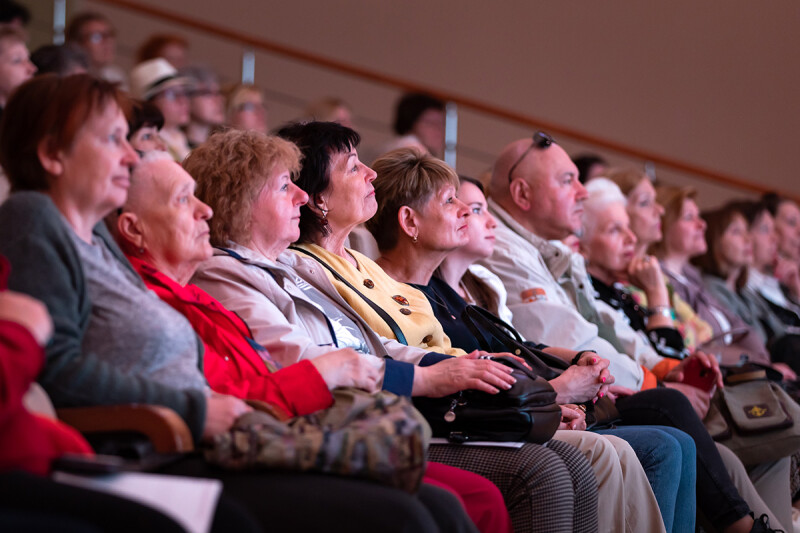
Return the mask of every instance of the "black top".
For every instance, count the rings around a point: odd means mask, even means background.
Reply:
[[[491,352],[503,352],[512,351],[510,347],[506,345],[478,323],[472,322],[480,331],[484,339],[483,346],[466,324],[463,316],[468,304],[461,296],[444,281],[433,276],[428,285],[413,285],[424,293],[431,304],[436,317],[442,325],[445,332],[450,339],[452,346],[462,349],[467,352],[481,349]],[[546,345],[527,343],[530,347],[541,349],[546,347]]]
[[[623,312],[629,323],[634,330],[645,333],[652,346],[660,356],[681,359],[685,358],[688,354],[683,338],[678,330],[673,327],[661,327],[648,330],[647,325],[648,309],[637,303],[630,292],[621,283],[615,283],[612,287],[595,278],[591,277],[596,297],[603,301],[615,309]]]

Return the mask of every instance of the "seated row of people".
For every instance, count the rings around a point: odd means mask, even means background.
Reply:
[[[502,356],[511,349],[498,338],[479,339],[460,319],[468,300],[502,308],[502,299],[474,288],[499,286],[494,271],[509,290],[503,313],[541,354],[561,358],[567,370],[549,377],[563,411],[563,425],[546,447],[533,444],[502,450],[451,445],[431,446],[428,477],[445,492],[428,484],[414,497],[355,481],[294,473],[222,474],[189,457],[166,471],[222,478],[227,492],[241,501],[264,528],[276,524],[309,527],[331,521],[338,529],[438,530],[508,531],[510,522],[517,531],[692,531],[696,505],[719,531],[767,531],[788,519],[788,459],[762,467],[784,480],[785,496],[761,500],[734,456],[717,447],[706,432],[681,380],[686,361],[695,360],[718,376],[717,360],[699,351],[683,360],[663,358],[637,334],[611,323],[604,341],[591,321],[601,313],[579,255],[543,239],[560,239],[580,227],[585,193],[565,152],[555,143],[535,138],[512,144],[498,159],[488,203],[474,184],[461,185],[453,171],[435,158],[412,149],[400,149],[377,160],[374,171],[357,159],[358,133],[335,123],[288,125],[275,138],[256,132],[229,131],[217,134],[193,150],[181,168],[161,155],[138,157],[126,140],[125,101],[114,87],[83,74],[61,79],[49,75],[24,84],[9,101],[0,129],[0,160],[16,191],[0,209],[0,251],[12,261],[11,287],[45,301],[56,327],[40,380],[58,405],[85,405],[132,401],[170,406],[185,419],[197,441],[227,430],[248,407],[241,399],[262,399],[295,416],[330,406],[332,388],[343,386],[388,390],[404,396],[442,396],[469,388],[496,394],[513,383],[509,368],[483,357],[487,351]],[[586,432],[581,411],[570,404],[607,396],[617,401],[619,428]],[[382,255],[376,263],[344,246],[350,230],[368,220]],[[489,264],[488,285],[464,273],[476,259]],[[390,314],[403,336],[376,313],[365,297]],[[311,491],[319,513],[297,513]],[[635,280],[655,275],[641,260],[631,276]],[[116,244],[101,221],[111,212]],[[674,389],[655,387],[658,377]]]

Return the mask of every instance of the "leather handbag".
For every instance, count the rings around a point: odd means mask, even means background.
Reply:
[[[408,399],[383,391],[372,394],[351,387],[333,390],[334,403],[332,407],[314,414],[283,420],[266,412],[255,410],[240,417],[229,431],[215,436],[205,448],[204,455],[209,462],[224,468],[235,470],[267,468],[303,472],[314,472],[366,479],[413,493],[419,488],[426,466],[426,456],[430,433],[427,424]]]
[[[547,353],[524,341],[515,328],[484,308],[473,305],[468,305],[462,314],[461,318],[479,342],[483,350],[490,351],[493,346],[502,346],[504,350],[512,353],[524,359],[531,367],[536,375],[540,376],[549,381],[561,375],[570,365],[561,358]],[[606,396],[594,402],[586,402],[582,404],[586,414],[585,422],[588,429],[601,429],[611,427],[622,418],[614,403]],[[491,339],[486,338],[491,335]]]
[[[561,409],[555,402],[556,393],[546,380],[536,375],[516,360],[501,357],[493,359],[514,369],[511,375],[518,380],[509,390],[502,390],[495,395],[475,390],[468,390],[443,398],[415,397],[414,404],[429,422],[434,437],[445,438],[452,442],[483,441],[544,443],[551,439],[561,420]]]
[[[755,364],[748,363],[738,367],[724,367],[725,387],[718,390],[713,397],[704,423],[712,437],[732,450],[747,467],[786,457],[800,450],[800,407],[778,383],[768,379],[767,370]]]

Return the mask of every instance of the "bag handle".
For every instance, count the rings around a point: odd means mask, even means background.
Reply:
[[[328,270],[335,278],[361,297],[380,317],[390,327],[398,342],[408,346],[406,338],[396,321],[383,309],[367,297],[357,289],[328,264],[320,258],[311,252],[302,248],[295,246],[288,247],[295,251],[303,253],[313,258]]]

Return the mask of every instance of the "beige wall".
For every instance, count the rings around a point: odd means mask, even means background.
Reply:
[[[800,115],[791,95],[800,82],[798,64],[800,5],[789,1],[756,2],[740,0],[713,3],[681,0],[667,2],[593,1],[552,2],[534,1],[479,2],[472,0],[363,0],[268,2],[253,0],[141,0],[142,3],[179,11],[250,34],[496,104],[646,150],[653,151],[800,195],[800,182],[795,178],[794,149],[800,124]],[[257,53],[256,81],[274,92],[270,106],[272,126],[299,116],[303,102],[325,95],[339,95],[353,104],[367,147],[386,140],[397,91]],[[117,23],[123,64],[144,36],[155,31],[173,30],[192,39],[192,58],[206,60],[231,81],[239,75],[240,48],[87,0],[67,0],[71,10],[86,6],[105,12]],[[459,134],[465,149],[459,156],[459,171],[477,175],[509,140],[531,133],[526,129],[469,112],[461,112]],[[722,187],[701,185],[701,203],[709,205],[744,193]],[[659,169],[660,177],[684,184],[695,179]],[[563,138],[562,143],[572,152],[585,148]],[[48,0],[31,0],[38,12]],[[621,161],[615,154],[607,154],[615,162]]]

